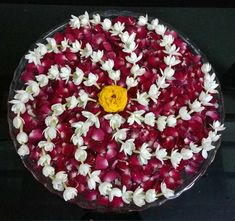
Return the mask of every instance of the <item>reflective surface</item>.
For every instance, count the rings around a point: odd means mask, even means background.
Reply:
[[[1,220],[89,220],[234,220],[235,214],[235,104],[235,97],[231,94],[225,95],[226,123],[227,130],[225,131],[221,148],[219,150],[215,160],[208,170],[206,174],[196,183],[194,187],[175,200],[170,201],[160,207],[151,209],[138,213],[134,213],[122,215],[102,214],[92,213],[89,211],[81,209],[74,205],[68,204],[57,196],[50,193],[33,178],[29,172],[25,170],[10,140],[7,127],[6,108],[7,107],[6,100],[10,81],[14,70],[21,55],[27,50],[28,46],[37,39],[40,34],[48,30],[55,24],[60,23],[72,13],[79,14],[88,8],[76,6],[67,7],[37,6],[20,6],[8,5],[10,6],[0,7],[1,19],[0,26],[4,33],[0,35],[1,43],[1,61],[0,59],[1,70],[0,74],[1,78],[0,84],[2,90],[0,94],[1,109],[0,122],[0,208]],[[231,43],[235,36],[235,16],[234,9],[153,9],[143,9],[139,8],[130,10],[147,12],[161,18],[183,32],[191,39],[207,54],[213,65],[219,74],[220,78],[224,78],[223,73],[234,60],[235,45]],[[96,10],[96,7],[89,10],[92,11]],[[194,24],[197,23],[195,27],[190,27]],[[218,33],[218,27],[222,30]]]

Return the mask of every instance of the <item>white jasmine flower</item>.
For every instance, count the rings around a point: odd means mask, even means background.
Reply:
[[[126,80],[126,84],[128,88],[134,87],[138,85],[138,81],[132,77],[127,77]]]
[[[174,79],[173,76],[175,72],[174,69],[173,69],[170,67],[166,67],[163,72],[160,68],[160,70],[162,75],[168,80],[173,80]]]
[[[79,121],[81,122],[75,122],[71,124],[71,126],[76,128],[75,130],[76,136],[82,135],[86,136],[90,126],[91,126],[91,123],[89,122],[85,122]],[[78,140],[77,141],[77,142],[82,142],[83,140],[81,141],[80,139]],[[78,139],[77,137],[76,139]]]
[[[167,187],[165,183],[163,181],[161,184],[161,191],[162,193],[166,198],[170,198],[174,196],[174,191],[168,188]]]
[[[160,35],[164,35],[164,34],[166,31],[166,27],[164,25],[158,24],[155,28],[155,32]]]
[[[86,111],[82,111],[82,115],[87,118],[87,120],[91,123],[91,127],[94,123],[97,129],[98,127],[99,129],[100,125],[99,118],[97,116],[90,112]]]
[[[41,141],[38,143],[38,147],[41,148],[42,148],[46,151],[51,152],[54,148],[55,144],[53,142],[49,141]]]
[[[84,162],[86,160],[87,156],[87,152],[84,150],[87,149],[87,146],[82,146],[80,147],[75,151],[75,155],[74,155],[76,160],[80,162]]]
[[[63,191],[64,189],[64,187],[63,182],[64,184],[67,180],[67,173],[66,175],[65,171],[61,171],[57,173],[56,173],[55,177],[52,182],[53,186],[54,189],[59,191]]]
[[[19,117],[21,116],[16,116],[15,118],[14,116],[13,122],[13,126],[17,129],[18,129],[23,126],[24,122],[23,118]]]
[[[133,74],[135,78],[139,76],[141,76],[145,73],[145,69],[143,68],[139,68],[141,67],[137,64],[134,64],[131,69],[130,71],[132,75]]]
[[[64,187],[63,182],[57,179],[53,179],[52,184],[54,189],[58,191],[63,191],[64,189]]]
[[[88,79],[87,80],[83,82],[85,86],[91,86],[96,85],[96,83],[98,79],[98,75],[91,73],[88,74]]]
[[[145,198],[146,202],[150,203],[154,202],[157,198],[156,196],[156,192],[155,189],[150,189],[146,191]]]
[[[159,144],[157,148],[156,147],[155,155],[158,160],[161,161],[162,165],[163,164],[165,163],[163,162],[166,158],[167,157],[167,153],[166,149],[161,148]]]
[[[60,171],[56,173],[55,178],[55,179],[60,180],[60,181],[65,183],[66,181],[67,183],[67,175],[65,171]]]
[[[99,170],[95,170],[97,171],[93,171],[90,176],[88,180],[88,186],[90,190],[95,189],[96,187],[96,183],[100,183],[100,179],[99,176],[101,171]]]
[[[28,63],[34,63],[37,67],[37,65],[41,65],[41,61],[40,60],[42,57],[38,50],[34,49],[34,51],[29,51],[29,54],[25,55],[25,59],[28,60]]]
[[[148,145],[147,143],[143,143],[140,149],[140,151],[139,158],[142,164],[144,165],[148,163],[148,159],[149,161],[151,158],[151,152],[150,154],[151,149],[147,147],[149,146]]]
[[[149,30],[154,30],[157,26],[159,24],[159,20],[157,19],[153,19],[150,24],[149,23],[147,27],[148,29]]]
[[[55,173],[55,169],[53,167],[49,165],[45,165],[42,170],[42,172],[45,177],[54,176]]]
[[[211,101],[213,97],[209,94],[208,94],[203,91],[202,91],[199,96],[199,100],[202,104],[202,105],[206,106],[210,106],[213,105],[209,102]]]
[[[133,195],[133,191],[127,191],[126,187],[124,184],[122,191],[122,199],[125,203],[130,204],[131,200],[132,202]]]
[[[72,141],[74,145],[82,146],[84,144],[84,140],[83,139],[80,135],[81,134],[73,134],[71,138]]]
[[[109,200],[110,202],[114,200],[112,199],[115,197],[121,197],[122,195],[122,191],[118,188],[114,188],[110,190],[112,191],[109,192]]]
[[[137,34],[133,32],[130,36],[129,34],[126,30],[121,37],[121,41],[126,44],[129,44],[135,40],[136,35]]]
[[[221,131],[225,130],[224,124],[220,124],[222,123],[218,121],[213,121],[213,124],[210,126],[216,131]]]
[[[168,116],[166,121],[168,126],[171,127],[175,127],[177,122],[177,120],[174,115],[170,115]]]
[[[66,66],[61,68],[60,71],[61,71],[60,75],[61,79],[65,81],[67,83],[69,80],[69,78],[71,74],[71,69],[67,64]]]
[[[114,66],[114,61],[111,59],[109,59],[103,63],[101,69],[105,71],[108,71],[109,72],[110,70],[111,72]]]
[[[120,73],[121,75],[120,70],[115,70],[117,71],[112,70],[108,72],[109,78],[114,81],[116,81],[120,80]]]
[[[132,153],[132,152],[135,148],[134,139],[129,139],[127,140],[123,143],[122,144],[120,150],[121,153],[123,151],[126,155],[130,155],[131,157]]]
[[[84,74],[84,73],[80,68],[76,67],[76,69],[74,73],[73,74],[73,81],[75,85],[80,85],[83,80]]]
[[[28,136],[25,132],[21,131],[23,132],[19,132],[16,137],[17,140],[19,144],[24,144],[28,142]]]
[[[150,87],[148,94],[149,98],[151,98],[156,104],[157,102],[157,98],[159,97],[160,93],[156,85],[154,84],[153,83]]]
[[[155,124],[155,117],[154,113],[150,112],[146,114],[145,113],[144,122],[144,123],[148,125],[153,127]]]
[[[158,118],[156,122],[157,125],[157,129],[160,131],[162,131],[166,128],[167,118],[166,116],[161,116],[159,117]]]
[[[50,116],[49,116],[45,118],[45,123],[47,126],[56,127],[56,126],[58,122],[58,118],[54,115]]]
[[[209,93],[216,93],[219,91],[215,90],[219,85],[216,83],[215,78],[216,77],[214,72],[211,76],[209,73],[205,73],[204,80],[204,89]]]
[[[197,146],[197,145],[192,142],[190,142],[189,146],[193,153],[199,153],[202,149],[202,148]]]
[[[41,155],[38,161],[38,165],[42,166],[47,165],[49,165],[51,161],[51,159],[50,155],[46,154],[45,155]]]
[[[160,45],[164,47],[167,45],[171,45],[174,41],[174,40],[173,36],[169,34],[170,35],[164,35],[161,41]]]
[[[113,137],[116,141],[121,140],[125,140],[127,136],[127,134],[126,134],[129,129],[125,128],[121,129],[119,129],[114,133],[112,139]]]
[[[89,16],[88,12],[86,10],[84,14],[84,15],[79,16],[80,22],[82,27],[89,26],[90,25]]]
[[[23,113],[21,114],[25,113],[26,109],[26,107],[24,103],[18,100],[12,100],[8,102],[12,104],[13,104],[11,108],[11,112],[12,111],[16,114]]]
[[[79,29],[80,27],[80,20],[77,16],[71,15],[72,18],[71,18],[69,23],[71,28],[73,29],[77,29],[75,28]]]
[[[201,67],[202,72],[205,74],[211,71],[211,65],[208,63],[204,63]]]
[[[134,41],[132,42],[128,43],[130,44],[125,44],[123,47],[123,52],[128,53],[132,53],[134,50],[135,52],[135,50],[137,47],[136,43]]]
[[[26,89],[27,92],[31,94],[32,94],[33,97],[39,96],[37,95],[40,93],[40,89],[39,85],[36,81],[30,80],[26,83],[28,85]]]
[[[39,86],[42,87],[46,86],[47,85],[49,81],[47,76],[43,74],[39,74],[41,75],[37,75],[35,76],[37,81],[38,81]]]
[[[56,81],[59,77],[59,73],[60,75],[57,63],[56,65],[52,65],[48,71],[48,77],[53,80],[55,79]]]
[[[125,24],[120,22],[119,20],[118,22],[113,25],[111,33],[113,34],[111,35],[117,35],[122,34],[123,31],[125,27]]]
[[[175,55],[173,56],[181,56],[181,54],[179,52],[180,48],[176,48],[176,45],[174,44],[172,45],[166,45],[165,48],[164,52],[167,54],[171,55],[171,56]]]
[[[51,52],[58,53],[59,51],[57,47],[57,44],[54,38],[46,38],[46,39],[48,43],[48,52]]]
[[[50,126],[51,127],[47,127],[43,132],[46,139],[51,139],[51,140],[55,138],[56,138],[56,136],[57,132],[55,128]]]
[[[92,18],[91,23],[95,25],[100,24],[101,20],[101,18],[99,14],[93,14],[93,20]]]
[[[106,18],[106,19],[103,20],[102,25],[103,29],[106,31],[107,31],[111,28],[112,24],[111,20]]]
[[[190,102],[189,105],[190,109],[195,112],[200,112],[205,108],[203,107],[202,107],[200,102],[196,99],[192,104]]]
[[[125,120],[121,115],[117,114],[108,114],[103,117],[107,120],[109,120],[110,127],[114,130],[114,129],[118,129],[125,121]]]
[[[166,65],[170,66],[174,66],[180,63],[181,61],[176,59],[176,57],[171,55],[167,55],[169,56],[164,57],[164,61]]]
[[[85,163],[81,164],[80,163],[78,170],[79,174],[84,175],[82,176],[86,176],[90,171],[91,166],[89,164]]]
[[[62,51],[65,51],[69,46],[69,41],[68,43],[69,40],[65,38],[64,38],[62,42],[61,40]]]
[[[79,102],[75,96],[73,94],[73,96],[66,98],[66,100],[67,104],[66,104],[68,108],[68,109],[72,109],[76,107],[77,106]]]
[[[24,156],[29,155],[30,152],[28,146],[24,144],[22,144],[17,151],[18,154],[23,157]]]
[[[134,192],[133,195],[133,201],[135,204],[136,205],[140,207],[144,206],[145,204],[145,196],[143,188],[138,187]]]
[[[190,120],[191,118],[191,117],[188,111],[186,106],[184,106],[180,108],[179,112],[179,116],[184,120]]]
[[[221,136],[221,134],[219,134],[218,136],[217,131],[210,131],[208,135],[208,137],[212,140],[210,141],[214,142],[218,141]]]
[[[16,94],[15,94],[14,98],[24,103],[26,103],[30,100],[33,100],[34,99],[31,94],[24,90],[16,90]]]
[[[158,78],[156,81],[156,83],[158,87],[158,88],[162,88],[163,89],[168,87],[169,85],[170,84],[166,83],[166,78],[163,76],[159,77]]]
[[[36,45],[38,46],[36,49],[41,56],[44,56],[47,52],[47,46],[41,43],[37,43]]]
[[[138,103],[144,106],[148,106],[149,102],[149,98],[147,93],[145,92],[141,93],[140,94],[138,90],[137,94],[137,98],[136,99]]]
[[[81,47],[81,42],[77,41],[79,40],[74,40],[76,41],[72,43],[72,47],[70,48],[71,52],[76,53],[80,51]]]
[[[129,55],[131,56],[127,56],[125,57],[128,62],[134,64],[138,62],[140,59],[141,61],[142,55],[142,53],[139,54],[139,56],[135,55],[137,54],[133,52]]]
[[[82,58],[83,57],[87,58],[92,55],[93,51],[93,50],[90,44],[88,43],[86,43],[86,45],[84,49],[80,52]]]
[[[187,160],[192,158],[193,156],[193,151],[190,149],[182,148],[180,153],[182,157],[183,160]]]
[[[143,110],[139,110],[132,112],[127,121],[129,124],[130,125],[131,125],[135,122],[140,125],[143,118],[142,115],[146,112]]]
[[[178,151],[177,149],[173,150],[172,150],[170,158],[172,166],[176,169],[180,163],[181,159],[182,161],[182,156]]]
[[[138,23],[137,24],[141,26],[143,26],[147,25],[148,21],[148,16],[146,13],[146,16],[139,16],[138,21]]]
[[[207,159],[208,155],[208,151],[213,150],[211,149],[215,149],[215,147],[216,146],[212,145],[212,142],[211,137],[207,137],[209,138],[204,138],[203,137],[202,142],[200,147],[202,148],[202,155],[204,159]]]
[[[58,103],[53,105],[52,104],[51,109],[56,116],[58,116],[62,114],[65,110],[65,105],[61,104],[62,103]]]
[[[91,56],[91,59],[93,63],[95,63],[100,62],[102,58],[104,53],[102,49],[102,51],[98,50],[96,53],[95,50]]]
[[[98,188],[101,195],[105,196],[109,194],[112,189],[112,184],[108,182],[104,182],[100,184]]]
[[[65,201],[67,201],[73,199],[77,196],[77,189],[72,187],[68,187],[64,190],[63,195],[63,197]]]

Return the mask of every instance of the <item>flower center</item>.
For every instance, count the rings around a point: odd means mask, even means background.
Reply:
[[[107,112],[118,112],[123,111],[127,103],[127,89],[120,86],[114,85],[110,85],[102,88],[102,89],[98,95],[98,99],[100,104],[104,109]]]

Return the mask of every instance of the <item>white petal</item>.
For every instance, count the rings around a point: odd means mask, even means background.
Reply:
[[[72,187],[67,187],[63,193],[63,197],[65,201],[67,201],[73,199],[77,196],[77,189]]]
[[[100,184],[98,188],[101,195],[105,196],[109,194],[109,193],[112,189],[112,184],[108,182],[104,182]]]
[[[204,63],[201,67],[201,69],[203,73],[207,73],[211,71],[211,65],[208,63]]]
[[[20,156],[24,156],[29,154],[30,152],[28,146],[24,144],[22,144],[17,151],[17,152]]]
[[[163,181],[161,184],[161,189],[162,193],[166,198],[170,198],[174,196],[174,191],[168,188],[167,187],[165,183]]]
[[[28,136],[25,132],[21,132],[17,134],[16,138],[18,142],[18,143],[23,144],[27,143],[28,141]]]
[[[156,197],[156,193],[155,189],[150,189],[146,191],[145,198],[146,202],[150,203],[154,202],[157,198]]]
[[[55,169],[53,167],[49,165],[45,165],[42,170],[42,172],[45,177],[54,176],[55,173]]]
[[[179,113],[180,117],[184,120],[190,120],[191,118],[191,117],[187,110],[187,107],[184,106],[180,108]]]
[[[145,124],[149,125],[153,127],[155,124],[155,117],[154,113],[150,112],[146,114],[145,115],[145,119],[144,120]]]
[[[184,148],[180,150],[182,151],[180,152],[183,160],[187,160],[192,158],[193,156],[193,151],[189,149]]]

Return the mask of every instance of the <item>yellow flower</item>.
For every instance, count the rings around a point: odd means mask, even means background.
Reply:
[[[110,85],[102,88],[101,92],[98,95],[98,99],[100,104],[104,109],[107,112],[118,112],[123,111],[127,103],[127,89],[120,86],[114,85]]]

